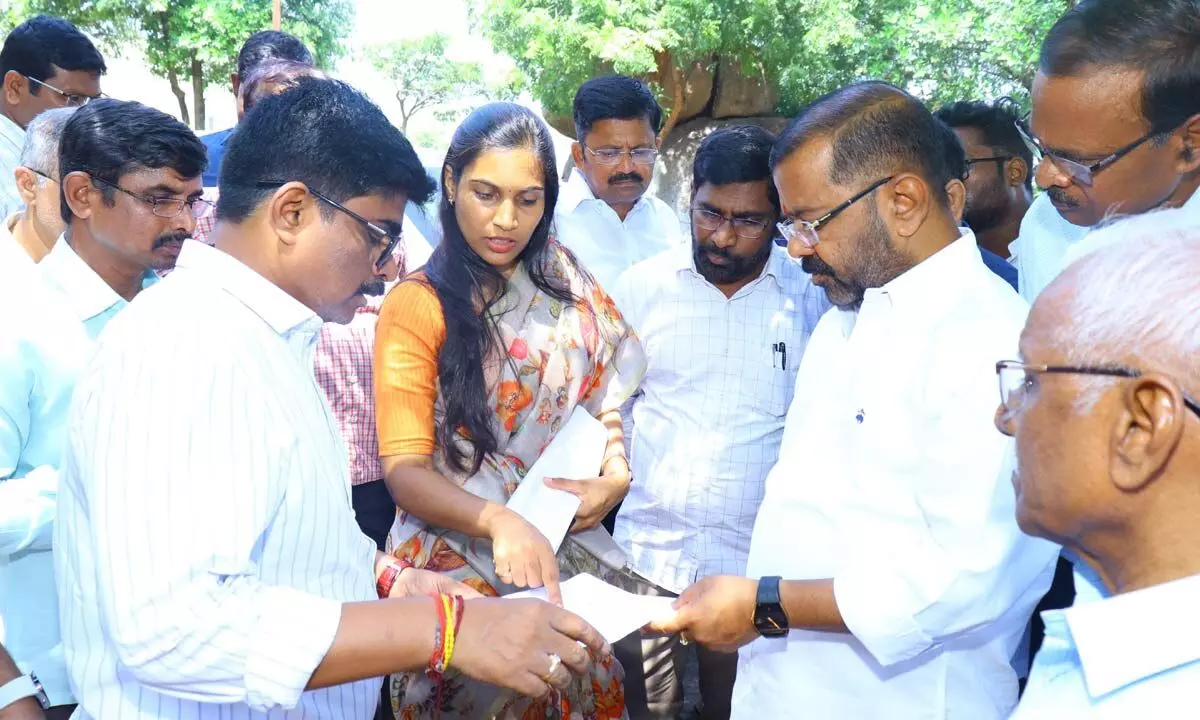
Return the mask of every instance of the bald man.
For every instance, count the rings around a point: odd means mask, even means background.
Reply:
[[[1031,312],[1020,343],[1022,361],[1000,362],[1001,404],[995,417],[999,430],[1015,438],[1020,470],[1014,476],[1017,521],[1024,532],[1060,543],[1094,571],[1112,596],[1092,603],[1044,613],[1046,640],[1034,663],[1026,693],[1014,717],[1018,720],[1194,717],[1200,702],[1200,626],[1195,617],[1200,601],[1200,523],[1200,371],[1195,360],[1200,352],[1200,229],[1179,210],[1138,217],[1101,230],[1115,241],[1076,262],[1042,292]]]

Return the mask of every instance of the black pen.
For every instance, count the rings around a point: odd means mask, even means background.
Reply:
[[[781,354],[781,369],[787,370],[786,353],[786,345],[783,341],[778,344],[779,351]]]

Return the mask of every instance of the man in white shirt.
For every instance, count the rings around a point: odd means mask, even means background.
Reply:
[[[790,717],[800,710],[821,718],[1005,718],[1017,701],[1017,677],[1010,663],[1036,602],[1049,586],[1058,547],[1021,534],[1012,516],[1011,442],[993,431],[995,361],[1014,349],[1027,309],[1017,294],[984,266],[972,234],[959,232],[945,189],[949,178],[936,121],[919,101],[887,84],[871,82],[850,86],[820,99],[789,124],[774,148],[772,163],[790,249],[837,308],[818,323],[801,364],[778,463],[771,472],[754,530],[747,569],[750,579],[727,576],[704,579],[681,595],[678,616],[660,629],[683,629],[699,642],[722,648],[742,647],[731,716],[738,719]]]
[[[631,466],[634,479],[616,520],[615,539],[631,558],[634,571],[655,584],[654,594],[675,596],[700,577],[744,573],[751,532],[767,473],[778,458],[787,407],[792,400],[796,370],[816,322],[830,306],[824,294],[783,248],[774,244],[780,204],[770,177],[769,156],[775,136],[758,126],[735,126],[711,134],[699,145],[693,165],[692,242],[635,265],[619,281],[613,296],[646,348],[648,369],[634,404]],[[683,696],[680,674],[685,650],[676,637],[634,635],[615,647],[626,673],[626,702],[632,718],[678,717]],[[727,718],[738,656],[700,648],[698,654],[703,717]]]
[[[1033,307],[1020,343],[1020,359],[999,364],[1001,403],[995,415],[997,428],[1015,438],[1020,470],[1012,476],[1017,495],[1016,517],[1023,531],[1062,543],[1093,568],[1112,597],[1043,614],[1047,630],[1015,720],[1126,720],[1131,718],[1182,719],[1195,717],[1200,703],[1200,628],[1195,615],[1200,602],[1200,487],[1200,371],[1195,360],[1200,350],[1200,227],[1178,209],[1128,219],[1098,233],[1118,240],[1073,264],[1045,289]]]
[[[21,208],[22,203],[14,178],[14,171],[19,164],[24,138],[24,130],[35,116],[46,109],[67,106],[79,106],[101,95],[99,77],[107,71],[104,60],[89,39],[70,23],[62,19],[39,15],[20,24],[9,33],[0,52],[0,219]]]
[[[579,88],[574,100],[573,116],[578,140],[571,148],[576,169],[561,189],[555,213],[557,240],[570,249],[605,290],[613,288],[622,273],[638,262],[684,242],[678,216],[663,201],[647,194],[661,142],[657,135],[662,123],[662,111],[649,88],[637,79],[616,75],[590,79]]]
[[[102,99],[72,113],[63,127],[56,176],[61,177],[66,201],[60,212],[67,231],[45,258],[27,273],[29,283],[0,282],[5,288],[0,299],[0,493],[0,615],[5,623],[4,643],[22,667],[40,677],[55,708],[51,716],[61,717],[73,700],[60,638],[53,559],[64,547],[51,548],[60,467],[72,390],[96,338],[111,319],[156,278],[151,268],[172,263],[176,246],[192,229],[187,200],[199,194],[199,178],[204,162],[204,148],[188,127],[163,113],[136,103]]]
[[[1200,221],[1200,62],[1200,3],[1195,0],[1094,0],[1078,4],[1057,22],[1043,42],[1032,94],[1031,143],[1041,151],[1035,179],[1046,192],[1034,201],[1011,248],[1023,297],[1030,301],[1063,269],[1068,250],[1109,215],[1132,215],[1163,207],[1185,207]]]
[[[31,121],[26,131],[20,162],[14,173],[18,192],[25,208],[9,215],[0,225],[0,241],[18,245],[29,262],[22,262],[15,269],[20,273],[31,274],[32,268],[48,254],[63,233],[66,227],[61,212],[58,160],[58,150],[63,128],[76,108],[57,108],[43,111]]]
[[[258,718],[288,716],[366,720],[376,712],[382,675],[433,666],[438,613],[427,593],[471,591],[436,574],[399,567],[358,530],[351,508],[346,452],[313,375],[312,350],[323,320],[346,322],[361,303],[363,287],[387,272],[409,194],[419,201],[430,183],[411,146],[369,99],[341,82],[308,78],[286,93],[265,100],[247,116],[227,145],[214,247],[186,242],[175,272],[135,300],[108,328],[76,392],[65,452],[55,537],[57,581],[63,592],[61,617],[69,669],[80,700],[79,718]],[[602,639],[580,619],[542,601],[468,600],[448,663],[470,676],[536,696],[564,685],[589,662],[585,646],[606,653]]]

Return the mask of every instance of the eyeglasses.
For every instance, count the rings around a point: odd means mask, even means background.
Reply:
[[[1015,156],[1009,155],[1000,155],[996,156],[992,156],[979,158],[968,158],[966,162],[967,168],[967,176],[969,177],[973,165],[988,162],[997,162],[1002,168],[1004,163],[1012,159]]]
[[[1024,121],[1016,123],[1017,130],[1037,162],[1048,160],[1077,184],[1085,186],[1092,186],[1095,175],[1129,154],[1151,139],[1168,134],[1161,131],[1151,131],[1096,162],[1088,164],[1068,159],[1047,151],[1039,140],[1026,130],[1022,123],[1028,123],[1028,114]]]
[[[57,180],[48,174],[34,168],[27,166],[21,166],[32,172],[36,175],[49,181],[57,183]]]
[[[769,221],[747,217],[729,217],[702,207],[692,206],[692,218],[698,227],[709,233],[716,233],[727,221],[732,226],[733,230],[738,237],[745,239],[760,239],[769,226]]]
[[[375,270],[381,270],[393,256],[403,237],[402,231],[389,231],[349,209],[321,193],[306,186],[307,192],[319,200],[350,217],[366,227],[373,246],[382,248],[380,254],[374,263]],[[277,181],[260,181],[255,184],[261,188],[278,188],[288,183]]]
[[[869,186],[864,190],[837,206],[823,216],[812,222],[793,218],[789,218],[776,224],[784,238],[790,240],[795,239],[801,242],[809,249],[815,248],[819,242],[818,232],[820,228],[857,202],[892,180],[895,176],[890,176],[879,180]]]
[[[1033,387],[1033,376],[1040,374],[1074,374],[1128,378],[1142,377],[1143,372],[1135,369],[1118,367],[1062,366],[1023,363],[1018,361],[1002,361],[995,364],[999,381],[1001,402],[1007,413],[1014,413],[1020,410]],[[1200,404],[1185,395],[1184,404],[1200,418]]]
[[[104,179],[92,177],[92,182],[109,187],[150,205],[153,214],[162,218],[176,218],[186,207],[192,217],[198,219],[213,207],[212,203],[201,198],[190,198],[186,199],[149,197],[134,193]]]
[[[105,96],[102,93],[92,96],[67,92],[35,78],[30,76],[26,75],[27,79],[56,93],[64,99],[66,105],[72,107],[82,107],[92,100],[99,99]]]
[[[628,154],[634,164],[643,165],[653,165],[658,157],[658,151],[650,148],[636,148],[631,150],[611,148],[604,148],[596,150],[584,146],[585,150],[592,154],[598,164],[608,166],[617,165],[623,156]]]

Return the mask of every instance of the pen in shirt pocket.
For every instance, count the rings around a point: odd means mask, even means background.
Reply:
[[[775,356],[777,353],[780,357],[779,369],[787,370],[787,366],[786,343],[781,341],[772,345],[772,367],[775,368]]]

